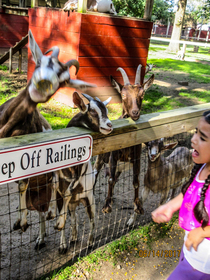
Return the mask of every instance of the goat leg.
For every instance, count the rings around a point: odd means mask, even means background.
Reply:
[[[39,235],[37,239],[36,240],[35,250],[39,250],[46,246],[44,239],[45,235],[46,235],[45,220],[45,213],[41,212],[39,212]]]
[[[54,219],[56,216],[56,210],[57,206],[56,199],[56,194],[59,187],[59,172],[57,171],[53,173],[53,180],[51,186],[51,194],[52,192],[51,199],[49,205],[48,213],[46,219],[47,220]]]
[[[110,155],[110,152],[107,153],[98,155],[96,159],[96,161],[93,168],[95,176],[95,180],[94,187],[95,187],[96,182],[101,169],[102,169],[102,168],[104,164],[108,164]]]
[[[89,217],[90,229],[88,241],[88,244],[86,245],[91,246],[93,243],[93,232],[95,225],[95,198],[92,192],[93,191],[91,191],[87,193],[87,197],[81,200],[86,210],[88,217]]]
[[[141,200],[139,198],[139,189],[140,183],[139,183],[140,165],[141,149],[142,145],[141,144],[133,147],[133,158],[131,162],[133,163],[133,184],[135,197],[134,198],[134,212],[138,214],[144,214],[144,210],[143,209]]]
[[[20,204],[18,208],[18,218],[16,222],[14,223],[13,228],[15,230],[20,229],[24,232],[27,230],[28,226],[27,220],[27,216],[28,210],[27,212],[26,197],[26,193],[29,183],[29,179],[25,179],[27,180],[21,180],[18,182],[18,186],[20,198]]]

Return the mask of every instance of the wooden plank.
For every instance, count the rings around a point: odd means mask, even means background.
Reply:
[[[31,144],[41,143],[45,141],[57,140],[80,135],[91,134],[94,140],[93,145],[93,155],[105,152],[127,147],[162,137],[166,137],[194,129],[204,111],[209,110],[210,106],[210,103],[207,103],[164,112],[142,115],[137,122],[132,121],[130,118],[126,119],[112,121],[114,129],[110,135],[106,136],[99,133],[90,132],[89,130],[81,128],[68,128],[57,130],[41,133],[37,133],[14,137],[0,139],[0,144],[1,150],[23,146]]]
[[[124,68],[125,67],[135,67],[137,68],[139,64],[143,64],[141,65],[146,66],[147,58],[140,58],[138,59],[130,57],[86,57],[79,57],[80,68],[81,67],[114,67],[115,69],[116,70],[119,66]]]
[[[101,68],[95,67],[80,67],[80,69],[78,73],[78,78],[89,77],[95,77],[93,78],[100,77],[108,77],[111,75],[117,77],[122,77],[122,75],[119,70],[117,72],[115,67],[99,67]],[[124,69],[129,77],[131,76],[135,77],[136,72],[136,68],[134,67],[124,67]]]
[[[150,29],[151,31],[153,23],[151,22],[145,21],[141,19],[128,17],[118,16],[116,16],[108,14],[93,13],[89,14],[88,13],[82,15],[82,20],[81,18],[82,23],[95,23],[107,25],[117,26],[125,26],[133,28],[137,28]]]
[[[92,57],[96,56],[111,57],[136,57],[137,59],[142,58],[147,58],[148,53],[148,49],[146,48],[133,48],[117,47],[101,46],[87,47],[83,45],[80,45],[79,52],[79,56],[82,57],[88,57],[88,56]]]
[[[102,25],[96,24],[82,24],[81,27],[81,34],[83,37],[83,34],[93,34],[97,33],[100,36],[115,36],[132,37],[144,39],[146,39],[150,38],[151,32],[151,30],[149,29],[139,29],[135,28],[123,27],[120,26],[116,28],[115,26]]]
[[[84,45],[99,46],[107,46],[112,47],[110,46],[121,47],[129,47],[144,48],[148,48],[150,43],[149,39],[141,39],[137,38],[124,37],[116,36],[101,36],[94,34],[83,34],[83,36],[81,36],[80,43],[80,45]]]

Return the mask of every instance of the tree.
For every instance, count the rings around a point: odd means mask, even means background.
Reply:
[[[160,0],[154,0],[153,10],[152,17],[152,21],[158,21],[162,23],[163,24],[167,24],[169,19],[170,23],[173,19],[174,17],[173,7],[174,9],[174,1]]]
[[[181,36],[181,33],[183,25],[184,18],[186,6],[187,4],[187,0],[179,0],[178,4],[178,8],[176,12],[175,17],[172,34],[170,43],[168,49],[168,51],[172,52],[176,52],[179,51],[179,43],[174,42],[174,40],[180,40]]]

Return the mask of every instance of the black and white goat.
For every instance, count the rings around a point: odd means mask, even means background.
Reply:
[[[56,224],[54,228],[61,230],[61,235],[59,251],[61,253],[65,253],[67,249],[67,246],[64,229],[66,218],[68,208],[71,215],[71,221],[72,235],[71,240],[73,241],[77,239],[76,207],[81,203],[84,205],[87,212],[90,223],[90,232],[88,242],[88,244],[91,244],[93,239],[93,235],[95,211],[95,201],[93,187],[95,180],[95,176],[90,160],[89,162],[68,168],[63,169],[58,171],[58,177],[56,178],[57,204],[60,214]],[[86,105],[83,100],[76,91],[73,94],[73,102],[80,110],[80,112],[72,118],[72,120],[68,123],[67,127],[84,127],[103,134],[109,134],[113,130],[111,122],[107,115],[108,112],[106,106],[110,101],[112,99],[110,98],[103,102],[98,98],[95,99],[86,94],[81,94],[90,101]],[[44,236],[45,238],[45,219],[42,212],[48,207],[50,195],[46,193],[45,188],[43,194],[45,194],[44,198],[40,190],[37,199],[42,198],[40,203],[43,208],[38,210],[40,214],[40,225],[39,236],[36,243],[36,248],[40,248],[45,245]],[[34,183],[34,189],[36,186],[36,180]],[[51,180],[47,183],[50,184]]]
[[[177,147],[169,156],[165,157],[160,155],[162,151],[170,149],[175,148],[178,142],[164,144],[164,140],[162,137],[161,139],[152,141],[145,143],[147,147],[148,155],[148,166],[147,171],[144,177],[144,187],[142,190],[142,204],[148,196],[150,191],[154,193],[161,193],[160,204],[162,204],[166,202],[170,189],[172,189],[172,193],[170,199],[174,197],[176,189],[180,186],[189,178],[190,174],[193,164],[191,152],[187,147]]]
[[[72,59],[65,63],[61,63],[58,59],[59,51],[58,47],[51,48],[48,52],[52,52],[50,56],[43,55],[30,30],[29,31],[29,46],[34,60],[36,64],[36,67],[31,79],[24,90],[19,93],[16,97],[9,100],[0,106],[0,138],[2,138],[26,134],[40,132],[50,127],[40,114],[37,108],[37,104],[47,102],[51,97],[60,87],[67,86],[77,88],[89,87],[94,85],[78,80],[71,80],[69,73],[69,69],[71,66],[75,66],[78,72],[79,66],[78,60]],[[28,186],[28,179],[18,185],[20,197],[19,214],[18,220],[15,222],[14,229],[21,228],[24,232],[27,228],[27,216],[26,193]],[[45,124],[47,128],[44,128]]]
[[[133,175],[134,199],[134,213],[141,214],[143,213],[143,209],[140,202],[139,197],[139,182],[140,166],[141,144],[132,147],[114,151],[113,152],[100,155],[97,157],[96,162],[94,168],[97,177],[104,163],[109,163],[110,173],[108,184],[108,195],[106,199],[105,204],[102,209],[103,213],[108,213],[112,211],[112,202],[113,190],[116,183],[122,171],[125,171],[125,165],[121,163],[127,163],[127,166],[133,166]],[[145,92],[152,84],[154,80],[154,74],[144,83],[141,82],[141,65],[139,65],[136,72],[135,82],[133,86],[130,82],[126,73],[122,68],[116,69],[121,72],[124,81],[124,85],[122,85],[118,82],[111,76],[111,82],[113,86],[120,94],[122,98],[122,107],[123,111],[120,118],[130,118],[135,121],[139,119],[141,110],[142,103]],[[135,216],[133,213],[128,222],[128,226],[129,225],[133,224]]]

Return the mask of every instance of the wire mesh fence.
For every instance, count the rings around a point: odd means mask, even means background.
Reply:
[[[28,189],[27,200],[28,213],[27,218],[28,227],[24,233],[21,229],[14,230],[14,224],[18,220],[20,200],[17,182],[1,185],[0,202],[0,221],[1,225],[0,236],[0,265],[1,269],[0,273],[1,279],[36,279],[46,274],[67,264],[71,264],[76,258],[84,256],[107,243],[126,234],[131,230],[141,225],[143,225],[151,221],[151,211],[157,207],[160,199],[160,193],[152,193],[151,191],[144,204],[144,215],[138,215],[132,226],[127,224],[130,217],[134,212],[134,205],[133,170],[131,165],[128,171],[122,172],[115,185],[111,213],[105,214],[102,211],[108,191],[108,185],[107,166],[104,166],[100,172],[94,189],[95,203],[95,226],[93,232],[93,241],[90,247],[88,243],[90,228],[90,223],[87,211],[84,206],[84,200],[76,201],[70,210],[76,208],[76,213],[68,211],[65,228],[64,232],[53,229],[57,218],[50,220],[45,220],[45,229],[44,242],[38,246],[35,245],[39,242],[41,228],[43,215],[47,207],[42,202],[36,201],[40,205],[41,212],[34,210],[33,202],[30,198],[30,192],[35,191],[38,193],[37,200],[42,197],[39,194],[39,184],[37,184],[37,190],[32,190]],[[146,146],[142,144],[139,197],[141,194],[142,188],[144,185],[144,178],[148,165],[148,158]],[[193,131],[176,135],[164,140],[167,144],[177,139],[179,146],[184,146],[190,148],[190,141]],[[61,237],[65,233],[67,245],[67,250],[65,253],[61,250],[59,251],[62,241]],[[77,240],[75,240],[75,229],[71,223],[76,219],[77,221]],[[162,153],[162,156],[168,156],[172,150]],[[97,157],[91,159],[93,165]],[[126,165],[122,161],[121,165]],[[165,178],[160,178],[160,180],[165,180]],[[180,188],[175,191],[178,193]],[[82,190],[85,192],[86,187]],[[45,175],[48,183],[47,175]],[[86,184],[90,183],[86,180]],[[59,210],[56,214],[59,215]]]

